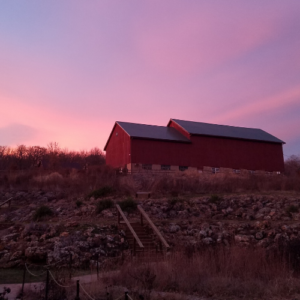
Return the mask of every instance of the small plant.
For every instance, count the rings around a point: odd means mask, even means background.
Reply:
[[[171,197],[178,197],[179,195],[179,193],[178,192],[173,190],[174,191],[171,191],[170,195],[171,193]]]
[[[136,211],[137,206],[137,202],[130,197],[118,203],[123,211],[125,211],[129,213],[134,211],[135,209]]]
[[[217,195],[211,195],[210,200],[209,198],[209,202],[215,204],[220,202],[221,201],[221,197]]]
[[[82,206],[83,204],[83,202],[79,200],[77,200],[76,203],[76,205],[78,208]]]
[[[48,216],[52,216],[54,214],[52,210],[47,206],[43,205],[44,206],[39,207],[35,212],[33,216],[33,220],[35,221],[39,221],[44,217]]]
[[[171,206],[174,206],[178,203],[184,201],[182,199],[176,198],[172,198],[168,200],[168,204]]]
[[[103,187],[93,191],[90,193],[88,195],[89,199],[90,197],[94,197],[95,199],[99,198],[104,197],[112,193],[113,192],[113,188],[109,186],[103,186]]]
[[[104,199],[99,201],[98,201],[96,205],[96,213],[98,214],[102,212],[103,210],[108,209],[112,207],[113,207],[114,204],[112,200],[110,199]]]
[[[290,214],[293,213],[298,213],[299,212],[299,208],[298,207],[294,205],[291,205],[286,208],[286,213]]]

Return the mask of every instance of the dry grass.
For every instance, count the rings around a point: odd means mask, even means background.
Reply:
[[[220,193],[250,192],[277,191],[300,191],[300,176],[294,175],[293,176],[277,175],[270,176],[266,175],[241,175],[219,174],[194,174],[188,173],[178,174],[172,174],[157,176],[154,181],[153,179],[149,180],[148,189],[152,190],[155,194],[166,193]]]
[[[62,192],[65,194],[82,194],[86,196],[93,190],[106,186],[110,186],[118,190],[118,179],[115,171],[111,168],[104,165],[103,166],[91,167],[85,171],[67,170],[63,169],[54,171],[40,170],[7,171],[0,173],[0,188],[5,189],[33,190],[56,191]]]
[[[85,196],[98,189],[108,186],[112,188],[115,194],[129,196],[134,194],[136,190],[151,191],[156,196],[177,194],[235,193],[277,191],[300,191],[300,176],[297,174],[287,175],[254,175],[204,174],[184,172],[169,174],[141,174],[137,174],[124,176],[120,176],[116,174],[115,170],[104,165],[91,168],[85,171],[68,170],[46,171],[37,171],[33,170],[21,171],[9,171],[0,173],[0,188],[5,189],[13,188],[26,190],[37,189],[47,191],[55,191],[62,192],[69,195],[81,195]]]
[[[220,299],[271,299],[277,297],[282,298],[294,296],[300,292],[300,280],[292,271],[292,269],[284,258],[274,254],[266,253],[264,249],[247,249],[238,247],[234,247],[229,249],[221,248],[204,250],[189,257],[183,253],[179,253],[172,255],[162,262],[147,264],[134,263],[123,267],[120,273],[111,280],[114,285],[121,285],[126,287],[137,295],[140,294],[146,295],[149,300],[152,291],[175,292],[190,295],[198,295]]]

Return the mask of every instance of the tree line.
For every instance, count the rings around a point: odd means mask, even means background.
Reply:
[[[100,149],[96,147],[88,151],[83,150],[81,151],[71,151],[67,149],[62,149],[57,142],[51,142],[45,147],[20,145],[16,147],[0,146],[0,171],[11,170],[25,170],[37,168],[50,169],[56,169],[65,168],[84,169],[90,166],[105,165],[105,154]]]

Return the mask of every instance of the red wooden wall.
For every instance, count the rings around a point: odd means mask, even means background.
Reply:
[[[133,163],[157,164],[164,164],[196,167],[201,169],[205,166],[230,168],[239,169],[274,171],[284,171],[282,144],[232,139],[203,136],[191,136],[191,144],[172,142],[137,139],[132,139],[131,147],[132,151],[131,155]]]
[[[129,163],[130,163],[130,146],[131,146],[130,142],[130,138],[126,132],[116,123],[114,128],[111,134],[110,138],[106,147],[106,163],[114,168],[123,167]],[[118,133],[118,135],[115,134]]]
[[[156,140],[136,139],[132,139],[131,146],[132,152],[131,154],[133,163],[156,164],[160,164],[189,166],[188,161],[189,163],[188,155],[191,151],[192,145],[191,143],[185,143],[162,141]]]

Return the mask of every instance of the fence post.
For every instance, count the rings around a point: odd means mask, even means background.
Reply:
[[[133,256],[137,255],[136,254],[136,241],[134,237],[133,242]]]
[[[125,300],[128,300],[128,292],[125,292]]]
[[[71,279],[72,275],[72,255],[70,251],[69,253],[69,279]]]
[[[80,288],[79,284],[79,280],[77,280],[76,295],[75,300],[80,300],[79,294]]]
[[[21,298],[22,299],[23,299],[24,293],[24,287],[25,281],[26,271],[26,267],[24,262],[23,280],[22,283]]]
[[[143,225],[143,216],[141,212],[140,216],[141,222],[142,227]]]
[[[106,292],[107,300],[109,300],[109,295],[110,295],[108,291],[108,287],[106,285]]]
[[[99,254],[97,252],[97,279],[99,279],[99,260],[98,262],[99,258]]]
[[[49,269],[47,269],[46,279],[45,294],[45,300],[48,300],[49,284]]]

